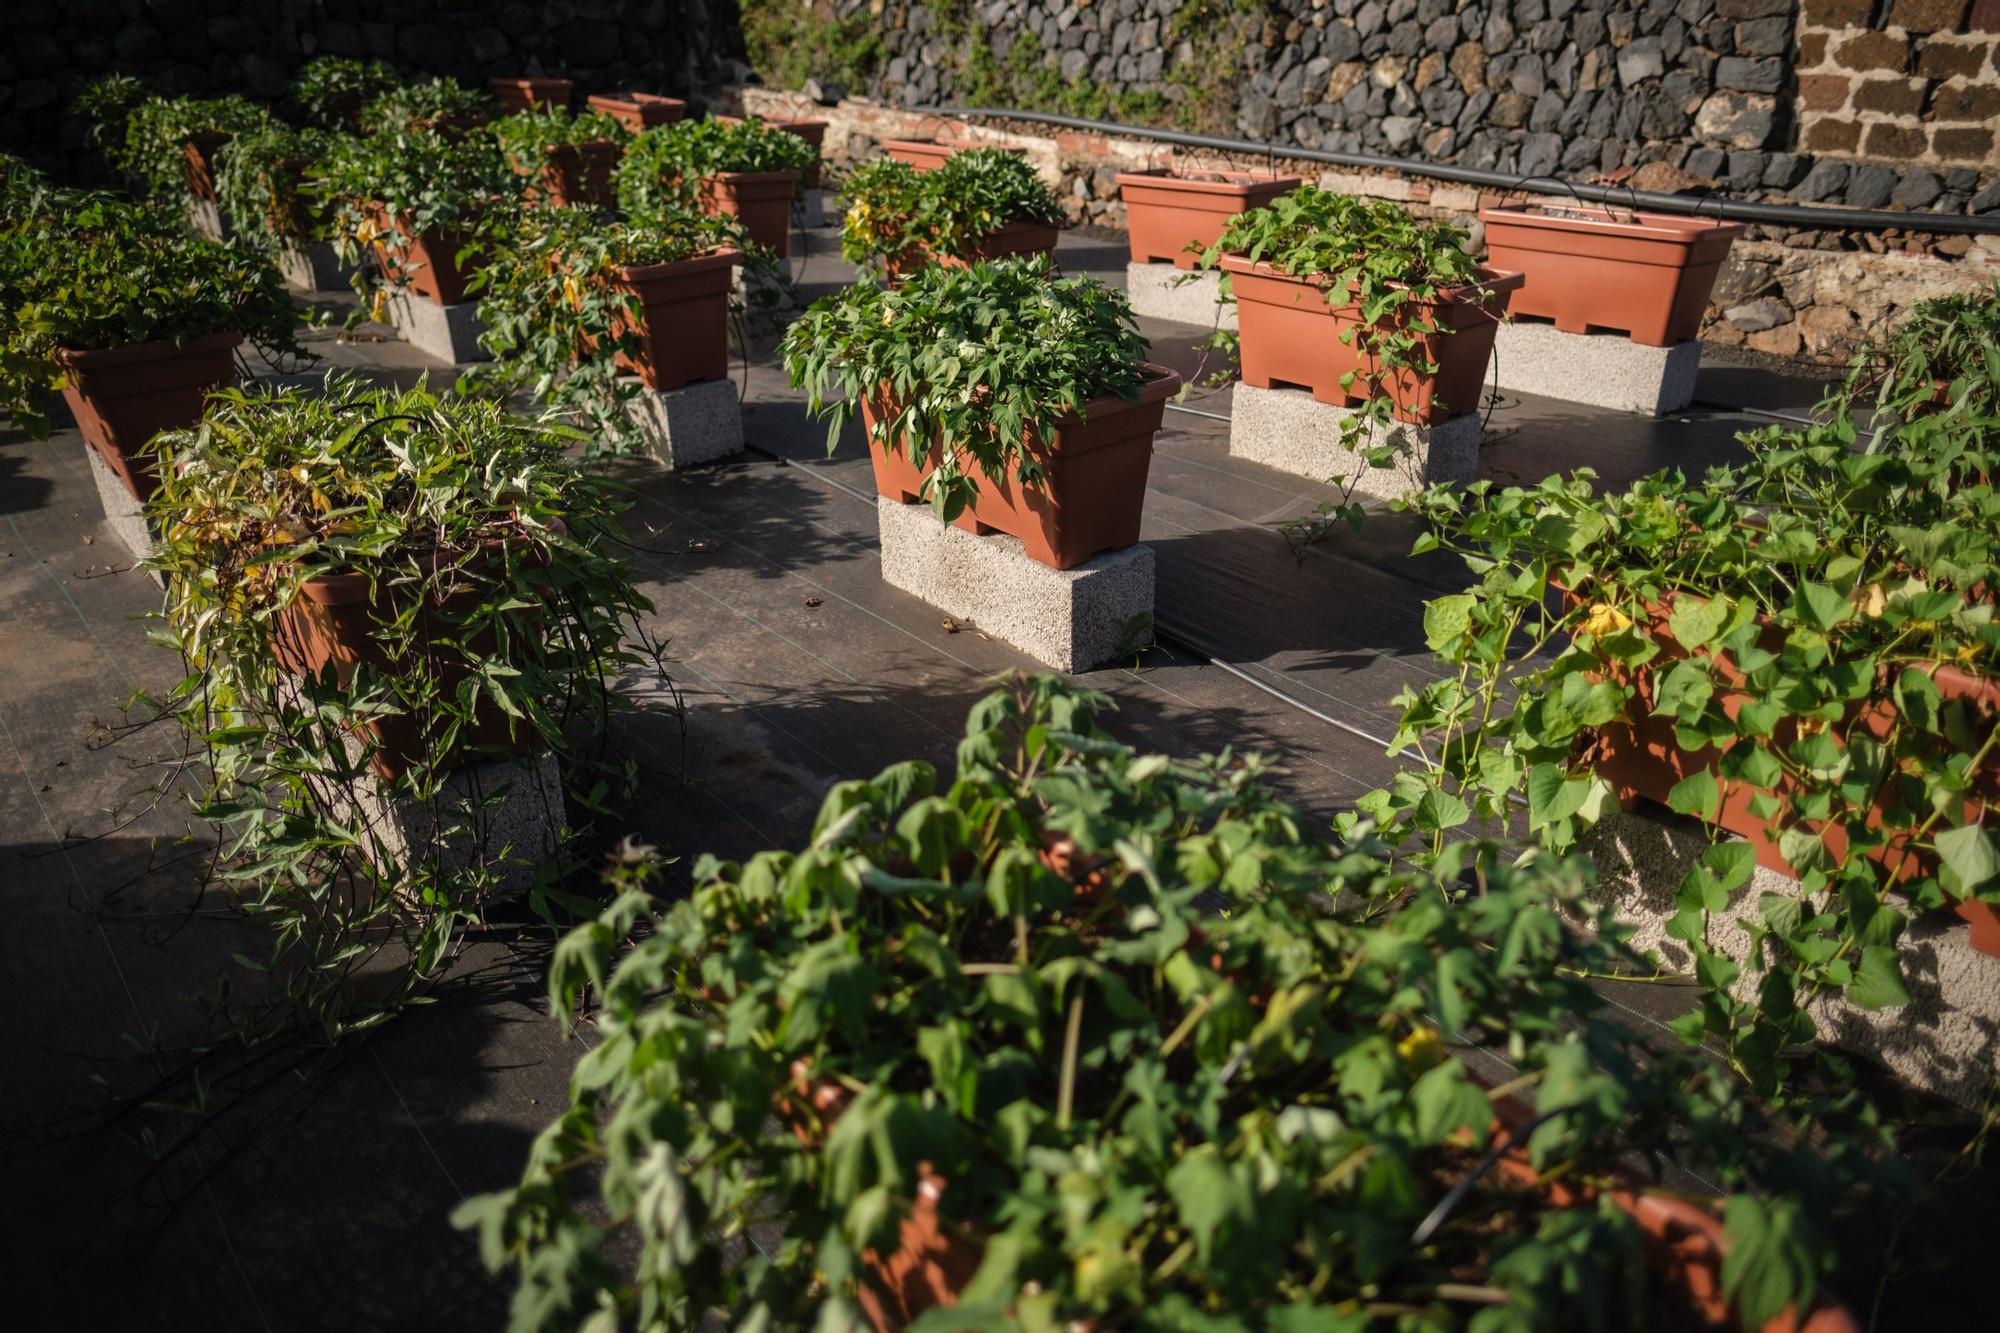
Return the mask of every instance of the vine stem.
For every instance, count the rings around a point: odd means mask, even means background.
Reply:
[[[1068,1131],[1071,1122],[1076,1068],[1080,1036],[1080,1027],[1083,999],[1080,989],[1079,994],[1072,1000],[1069,1011],[1058,1093],[1058,1130]]]

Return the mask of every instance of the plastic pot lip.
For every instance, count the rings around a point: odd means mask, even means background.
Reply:
[[[1303,184],[1303,178],[1289,175],[1265,175],[1247,171],[1204,171],[1199,174],[1219,176],[1221,180],[1196,180],[1183,175],[1175,167],[1160,167],[1117,172],[1116,182],[1120,187],[1131,186],[1186,193],[1246,197],[1252,193],[1275,187],[1286,192]]]
[[[601,108],[614,107],[634,107],[642,105],[655,105],[687,107],[687,101],[669,96],[636,91],[619,91],[611,93],[590,95],[587,101],[588,105]]]
[[[225,331],[206,335],[179,342],[169,339],[98,349],[58,348],[55,353],[56,360],[66,367],[85,370],[133,364],[182,356],[200,355],[234,348],[245,340],[241,333]]]
[[[994,149],[1026,156],[1027,146],[985,142],[977,139],[935,137],[926,139],[891,139],[882,141],[880,147],[886,152],[898,148],[923,152],[943,152],[949,154],[977,149]]]
[[[543,90],[552,91],[573,88],[573,80],[564,78],[544,77],[489,78],[488,82],[489,89],[530,90]]]
[[[823,120],[803,118],[758,115],[753,117],[772,128],[792,130],[818,128],[823,129],[831,122]],[[727,124],[739,123],[752,118],[748,116],[718,115],[711,116],[720,123]]]
[[[1482,223],[1555,232],[1612,235],[1626,238],[1684,245],[1740,236],[1746,229],[1743,223],[1633,211],[1621,220],[1613,208],[1601,205],[1547,204],[1524,201],[1481,208],[1477,216]],[[1560,208],[1589,215],[1581,218],[1551,215],[1550,208]]]
[[[545,156],[552,159],[568,156],[575,157],[612,154],[620,151],[617,141],[607,138],[599,138],[576,143],[545,144],[541,147]]]
[[[1165,400],[1178,390],[1182,382],[1180,373],[1167,366],[1141,360],[1136,366],[1144,373],[1138,397],[1127,400],[1115,394],[1106,394],[1086,401],[1077,412],[1058,418],[1055,424],[1057,430],[1078,425],[1109,412],[1144,407]]]
[[[1480,275],[1477,287],[1469,284],[1442,289],[1435,299],[1438,304],[1484,304],[1486,295],[1510,292],[1519,289],[1526,281],[1525,273],[1495,269],[1482,265],[1477,269]],[[1325,289],[1331,285],[1310,277],[1298,277],[1278,271],[1266,261],[1252,261],[1245,255],[1226,253],[1219,258],[1220,266],[1233,273],[1241,273],[1282,282]]]
[[[732,247],[723,247],[682,260],[613,267],[613,275],[619,282],[641,284],[675,276],[691,274],[723,267],[732,267],[741,263],[743,259],[742,252]]]

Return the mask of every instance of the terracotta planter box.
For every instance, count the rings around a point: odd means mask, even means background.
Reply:
[[[800,118],[759,117],[769,127],[790,133],[810,144],[816,155],[822,154],[827,122]],[[812,168],[802,175],[801,186],[808,189],[818,188],[821,183],[820,165],[816,161]],[[719,115],[713,118],[723,124],[739,124],[743,118]]]
[[[1735,238],[1745,230],[1741,224],[1647,213],[1618,215],[1608,208],[1520,204],[1481,209],[1490,264],[1497,269],[1520,272],[1526,281],[1511,305],[1515,315],[1553,319],[1559,331],[1582,334],[1597,330],[1625,331],[1634,343],[1665,347],[1696,338],[1717,272]]]
[[[527,112],[538,106],[569,108],[574,86],[572,80],[556,78],[498,78],[489,80],[489,89],[507,113]]]
[[[989,143],[974,140],[935,139],[931,140],[886,140],[880,146],[889,157],[904,162],[921,171],[927,171],[941,166],[946,159],[958,153],[974,149],[990,148],[1025,156],[1025,147]]]
[[[64,396],[88,445],[96,450],[137,501],[146,502],[157,487],[151,460],[139,452],[158,432],[192,427],[200,420],[208,394],[236,380],[235,348],[243,341],[240,334],[224,332],[177,345],[169,340],[101,350],[59,350],[56,355],[65,372]]]
[[[544,147],[545,163],[538,182],[530,186],[528,194],[530,203],[543,199],[556,206],[588,206],[611,208],[615,206],[615,173],[623,154],[622,146],[610,140],[597,140],[578,145],[549,145]]]
[[[1430,425],[1478,408],[1499,320],[1507,312],[1510,297],[1523,281],[1519,274],[1479,270],[1485,293],[1469,286],[1447,290],[1436,300],[1397,310],[1388,318],[1406,323],[1413,308],[1449,335],[1424,335],[1417,350],[1439,368],[1434,376],[1403,368],[1385,379],[1361,348],[1341,342],[1340,333],[1359,322],[1359,305],[1329,305],[1323,282],[1289,276],[1238,254],[1220,257],[1237,302],[1243,382],[1255,388],[1307,387],[1317,401],[1348,407],[1384,393],[1392,399],[1397,420]],[[1351,370],[1357,373],[1351,389],[1341,387],[1341,378]]]
[[[1031,438],[1027,446],[1045,468],[1045,488],[1028,490],[1010,475],[997,478],[975,469],[978,497],[954,524],[977,535],[1002,532],[1020,539],[1029,557],[1058,569],[1072,568],[1103,552],[1121,549],[1138,543],[1154,435],[1161,425],[1166,403],[1182,382],[1178,372],[1147,362],[1140,396],[1133,402],[1109,395],[1086,402],[1081,413],[1058,420],[1051,443]],[[893,411],[884,397],[862,403],[862,416],[870,432],[870,451],[879,495],[907,504],[919,501],[925,476],[941,461],[935,448],[923,468],[911,462],[903,440],[885,447],[873,441],[874,425]]]
[[[1667,630],[1668,607],[1656,607],[1648,631],[1662,649],[1658,657],[1632,675],[1639,702],[1632,711],[1646,713],[1635,720],[1620,719],[1598,729],[1596,769],[1628,807],[1641,798],[1664,805],[1675,784],[1701,771],[1715,771],[1728,745],[1689,751],[1678,744],[1671,720],[1651,715],[1653,682],[1658,674],[1689,655]],[[1723,796],[1715,825],[1746,840],[1754,849],[1760,866],[1796,878],[1762,818],[1749,808],[1754,792],[1745,784],[1720,780]],[[1945,702],[1964,700],[1991,726],[2000,719],[2000,679],[1972,675],[1954,666],[1939,663],[1932,678]],[[1855,706],[1841,726],[1844,732],[1857,728],[1879,740],[1888,737],[1896,719],[1896,706],[1886,685]],[[1979,952],[2000,957],[2000,915],[1994,904],[1970,900],[1953,904],[1956,913],[1971,924],[1970,943]],[[1898,837],[1869,856],[1879,864],[1896,864],[1898,881],[1936,872],[1935,857]],[[1743,680],[1732,661],[1716,657],[1723,683],[1713,700],[1733,721],[1750,696],[1732,686]],[[2000,802],[2000,772],[1973,774],[1971,814]],[[1825,828],[1823,843],[1835,861],[1847,855],[1848,839],[1843,828]],[[1788,718],[1773,739],[1786,745],[1796,738],[1796,723]],[[1881,828],[1882,810],[1880,803],[1868,816],[1869,827]],[[1774,791],[1782,799],[1795,790],[1788,777]]]
[[[271,618],[272,650],[281,668],[293,674],[318,677],[331,666],[339,685],[346,688],[363,662],[386,673],[398,669],[374,634],[379,624],[393,620],[407,603],[411,590],[361,573],[341,573],[308,578],[294,601]],[[467,616],[495,593],[492,584],[467,582],[455,589],[429,591],[432,600],[416,613],[407,652],[423,653],[438,680],[440,697],[453,698],[471,669],[456,646],[464,631],[445,620]],[[371,720],[361,726],[378,744],[371,765],[383,779],[394,780],[423,762],[437,763],[437,742],[421,717],[406,715]],[[525,753],[540,742],[538,733],[521,719],[513,719],[482,691],[469,726],[459,728],[452,755],[469,752],[479,760]],[[539,631],[541,609],[530,606],[514,612],[514,636],[531,636]],[[483,628],[465,641],[467,653],[482,656],[496,652],[498,636]],[[500,576],[497,546],[493,552],[492,573]]]
[[[680,121],[687,113],[687,103],[679,99],[642,92],[625,92],[605,95],[591,95],[586,101],[591,110],[610,115],[635,134],[656,126]]]
[[[234,137],[226,133],[208,132],[193,135],[183,144],[184,172],[188,190],[198,198],[210,202],[219,202],[214,180],[217,152]]]
[[[1187,249],[1191,244],[1206,248],[1216,243],[1231,217],[1264,206],[1302,184],[1298,177],[1259,176],[1242,172],[1190,172],[1179,174],[1167,169],[1117,173],[1117,181],[1127,213],[1127,229],[1132,263],[1171,261],[1177,268],[1192,270],[1196,256]]]
[[[637,328],[642,348],[636,356],[619,355],[616,365],[639,376],[650,390],[674,390],[691,383],[726,379],[728,372],[728,324],[732,270],[743,258],[738,251],[726,249],[677,263],[624,267],[615,270],[615,287],[638,296],[642,309]]]
[[[373,204],[370,215],[379,232],[393,231],[410,239],[407,247],[396,253],[377,240],[374,249],[386,275],[437,304],[447,306],[462,303],[466,298],[466,283],[481,265],[477,260],[468,260],[462,267],[457,261],[457,252],[471,240],[470,232],[456,229],[433,228],[412,236],[409,216],[400,214],[392,222],[385,208]]]
[[[791,204],[799,186],[799,174],[794,172],[772,172],[764,173],[720,173],[704,180],[699,188],[702,210],[712,216],[732,216],[739,220],[752,241],[773,251],[780,259],[789,256]]]

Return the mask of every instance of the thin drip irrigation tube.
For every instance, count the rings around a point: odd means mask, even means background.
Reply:
[[[1634,190],[1627,186],[1600,186],[1402,157],[1341,152],[1135,126],[1071,116],[1006,108],[919,105],[908,109],[921,114],[1014,120],[1274,160],[1278,157],[1354,168],[1379,170],[1467,185],[1509,190],[1525,180],[1550,180],[1578,200],[1609,204],[1624,202],[1629,209],[1816,230],[1859,231],[1915,231],[1935,234],[2000,235],[2000,214],[1976,216],[1748,202],[1711,195],[1693,196]]]

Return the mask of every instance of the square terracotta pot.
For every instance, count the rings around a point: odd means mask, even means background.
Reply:
[[[590,96],[586,101],[591,110],[610,115],[635,134],[656,126],[681,121],[687,113],[687,103],[679,99],[642,92],[626,92],[614,94]]]
[[[410,240],[399,252],[376,241],[373,247],[386,275],[437,304],[446,306],[460,304],[466,299],[466,283],[481,266],[481,260],[470,258],[461,267],[456,256],[472,237],[470,231],[434,227],[413,236],[409,215],[399,215],[392,220],[383,205],[370,205],[371,219],[379,232],[386,233],[392,230]]]
[[[1498,325],[1522,279],[1518,274],[1479,270],[1485,291],[1469,286],[1446,290],[1437,300],[1404,307],[1387,317],[1401,324],[1417,313],[1448,334],[1424,335],[1418,352],[1439,368],[1434,376],[1407,367],[1388,374],[1358,347],[1341,342],[1341,332],[1360,321],[1356,304],[1329,305],[1326,281],[1293,277],[1240,255],[1223,255],[1220,264],[1229,275],[1237,305],[1243,382],[1256,388],[1307,387],[1317,401],[1349,407],[1386,393],[1392,400],[1396,419],[1428,425],[1477,409]],[[1342,387],[1341,380],[1351,370],[1357,375],[1350,388]]]
[[[976,534],[1005,533],[1019,539],[1029,557],[1058,569],[1072,568],[1103,552],[1122,549],[1138,543],[1154,436],[1162,423],[1166,401],[1180,388],[1181,376],[1166,367],[1146,363],[1140,396],[1131,402],[1110,394],[1094,399],[1056,423],[1053,442],[1030,438],[1027,448],[1044,465],[1045,485],[1028,489],[1010,475],[997,478],[975,468],[978,495],[969,509],[954,520],[956,526]],[[879,495],[905,503],[919,502],[925,476],[937,466],[940,456],[935,446],[924,467],[911,462],[904,440],[887,447],[874,442],[874,426],[895,411],[885,395],[862,403],[862,415],[870,435],[870,450]]]
[[[88,445],[96,450],[137,501],[147,501],[156,487],[151,458],[142,454],[143,447],[159,432],[193,427],[201,418],[208,394],[236,381],[235,349],[243,340],[239,333],[224,332],[179,343],[160,341],[99,350],[60,349],[55,356],[65,372],[63,395]]]
[[[189,191],[198,198],[211,203],[219,201],[214,179],[217,153],[234,137],[228,133],[206,132],[192,135],[183,145],[185,179]]]
[[[1552,319],[1560,331],[1581,334],[1599,330],[1625,332],[1635,344],[1667,347],[1697,337],[1716,275],[1734,239],[1744,231],[1742,224],[1650,213],[1620,213],[1609,208],[1521,203],[1480,210],[1491,266],[1523,274],[1524,283],[1510,306],[1514,315]]]
[[[1245,172],[1182,172],[1164,169],[1117,173],[1117,181],[1127,214],[1127,228],[1131,259],[1136,263],[1167,261],[1184,270],[1194,269],[1196,258],[1188,246],[1214,246],[1231,217],[1263,206],[1300,186],[1300,177],[1260,176]]]
[[[537,107],[556,107],[567,109],[571,102],[574,86],[572,80],[556,78],[498,78],[489,80],[489,88],[506,112],[515,114],[532,111]]]
[[[703,180],[698,193],[703,211],[712,216],[733,216],[741,222],[750,239],[782,258],[788,257],[792,201],[800,185],[798,172],[770,172],[766,173],[720,173]]]
[[[743,258],[737,250],[723,249],[707,255],[672,263],[617,268],[615,286],[640,298],[641,312],[637,330],[642,348],[636,356],[619,355],[616,365],[639,376],[651,390],[673,390],[691,383],[724,379],[728,373],[728,326],[732,269]]]
[[[545,163],[538,182],[530,186],[527,197],[531,203],[544,198],[553,205],[565,207],[583,205],[610,209],[615,206],[615,173],[623,153],[621,145],[611,140],[597,140],[578,145],[549,145],[544,148]]]

